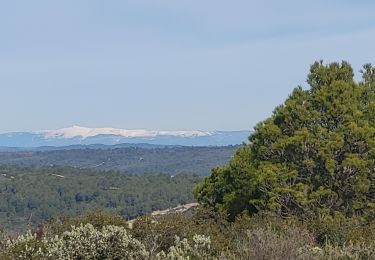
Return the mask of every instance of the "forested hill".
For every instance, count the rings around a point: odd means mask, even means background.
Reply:
[[[127,147],[123,148],[91,149],[87,148],[83,149],[47,150],[43,151],[26,151],[0,152],[0,165],[19,165],[28,166],[32,165],[41,166],[49,166],[53,165],[66,166],[82,169],[115,170],[125,171],[128,173],[140,174],[145,172],[152,173],[164,173],[172,175],[183,173],[189,174],[208,175],[213,167],[222,165],[227,163],[239,146],[226,146],[222,147],[167,147],[153,148]]]
[[[85,170],[67,167],[0,167],[0,226],[8,230],[21,230],[28,225],[32,226],[56,216],[72,216],[96,210],[103,210],[117,213],[128,219],[153,211],[176,206],[194,201],[192,189],[202,178],[195,175],[179,175],[172,177],[165,174],[143,174],[133,175],[112,171],[101,171],[89,169]]]

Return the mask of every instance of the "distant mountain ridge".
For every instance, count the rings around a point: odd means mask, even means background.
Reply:
[[[37,133],[43,134],[47,137],[57,137],[72,138],[79,137],[83,138],[94,137],[100,135],[109,135],[125,137],[129,138],[140,137],[170,136],[189,137],[208,136],[213,134],[215,132],[195,131],[152,131],[141,129],[134,129],[134,130],[114,128],[92,128],[77,126],[71,126],[73,127],[59,129],[55,130],[48,130],[36,132]]]
[[[47,130],[31,132],[17,132],[0,134],[0,147],[16,147],[33,148],[45,146],[52,146],[56,147],[80,145],[98,145],[139,144],[162,145],[200,146],[217,146],[236,145],[247,141],[250,131],[164,131],[134,130],[111,128],[90,128],[77,126],[53,130]]]

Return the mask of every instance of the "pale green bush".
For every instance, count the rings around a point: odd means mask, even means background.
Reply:
[[[0,253],[1,259],[17,259],[21,260],[38,259],[42,259],[44,256],[44,243],[36,238],[36,235],[33,235],[29,230],[26,234],[18,236],[16,239],[10,240],[6,240],[2,241],[2,256]]]
[[[123,227],[109,225],[98,229],[89,223],[78,227],[72,226],[70,230],[63,233],[52,238],[47,238],[39,239],[34,235],[29,232],[12,240],[7,240],[4,244],[4,252],[2,256],[0,252],[0,259],[46,259],[57,260],[86,259],[150,259],[150,255],[147,251],[142,243],[128,234],[126,229]],[[213,259],[211,256],[211,242],[210,238],[202,235],[194,235],[190,244],[186,238],[182,239],[176,237],[174,245],[169,248],[166,252],[162,251],[157,254],[156,258],[160,260],[206,259]]]
[[[48,259],[59,260],[82,259],[148,259],[148,253],[143,244],[129,235],[125,228],[116,226],[104,226],[101,230],[95,229],[91,224],[87,224],[76,227],[73,226],[71,230],[65,232],[60,236],[56,236],[53,238],[46,238],[39,240],[33,235],[30,232],[23,236],[20,236],[13,240],[8,240],[5,244],[5,251],[4,258],[15,259]]]
[[[210,238],[202,235],[194,235],[193,240],[193,245],[190,245],[187,239],[182,239],[182,240],[178,237],[175,238],[175,245],[170,247],[167,252],[161,251],[157,256],[157,260],[174,260],[207,259],[213,259],[213,257],[210,257],[210,248],[211,242]]]
[[[137,240],[128,235],[125,228],[116,226],[105,226],[100,230],[95,229],[90,223],[79,227],[73,227],[71,231],[65,232],[59,237],[50,240],[46,249],[47,256],[56,259],[66,260],[71,259],[146,259],[148,254],[143,244]]]

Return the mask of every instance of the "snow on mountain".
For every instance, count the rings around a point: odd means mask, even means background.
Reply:
[[[79,137],[83,139],[100,135],[112,135],[131,138],[140,137],[149,137],[164,136],[187,137],[198,137],[209,136],[213,134],[213,132],[197,131],[151,131],[139,129],[140,130],[134,130],[111,128],[90,128],[78,126],[71,126],[73,127],[59,129],[55,130],[47,130],[36,132],[35,133],[44,135],[47,138],[72,138]]]
[[[241,144],[246,141],[250,131],[214,131],[210,132],[204,131],[160,131],[138,130],[133,130],[110,128],[92,128],[77,126],[70,127],[54,130],[47,130],[32,132],[24,132],[0,133],[0,147],[35,147],[48,146],[61,147],[75,145],[92,145],[96,144],[105,145],[132,144],[167,145],[198,146],[220,146]]]

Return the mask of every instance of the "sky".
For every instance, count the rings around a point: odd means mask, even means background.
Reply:
[[[201,1],[191,0],[114,0],[104,1],[94,0],[34,1],[0,0],[0,132],[25,131],[60,128],[75,125],[94,127],[108,127],[157,130],[251,130],[256,123],[271,115],[274,108],[285,100],[294,88],[299,85],[307,87],[306,78],[310,65],[317,60],[328,62],[345,60],[352,64],[359,80],[361,66],[366,63],[375,63],[375,1],[355,0],[320,0],[310,1],[298,0],[232,1],[210,0]]]

